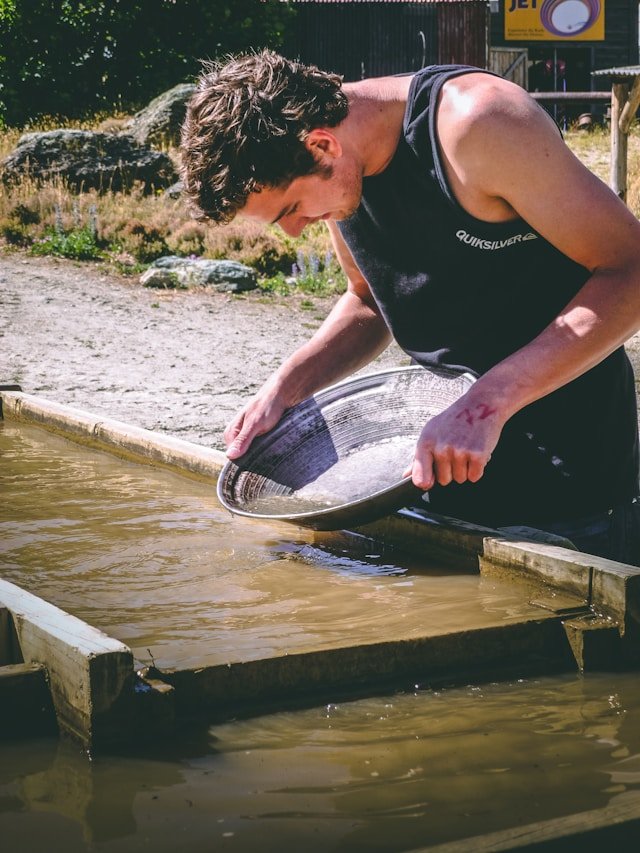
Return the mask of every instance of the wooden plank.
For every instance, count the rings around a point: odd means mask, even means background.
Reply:
[[[292,654],[284,654],[260,660],[245,661],[159,673],[160,678],[175,688],[176,709],[179,714],[216,713],[223,718],[242,712],[292,708],[302,703],[325,701],[328,695],[350,698],[419,681],[428,685],[445,679],[449,683],[466,683],[469,679],[492,678],[505,674],[523,676],[534,672],[567,671],[575,668],[575,662],[559,616],[541,611],[539,617],[528,617],[510,625],[504,621],[476,630],[449,631],[441,634]]]
[[[617,849],[624,850],[635,849],[640,830],[640,796],[636,793],[628,797],[619,799],[605,807],[548,820],[437,845],[415,849],[413,853],[482,853],[527,849],[561,851],[582,851],[607,850],[606,845],[625,844]]]
[[[565,620],[564,626],[568,639],[581,672],[603,671],[608,672],[614,671],[622,661],[621,650],[621,639],[619,627],[610,620],[603,617],[597,617],[590,613],[586,616]]]
[[[619,118],[619,125],[620,131],[624,134],[628,134],[632,123],[635,119],[637,110],[640,105],[640,76],[636,76]]]
[[[590,601],[592,569],[595,565],[608,567],[614,562],[558,546],[531,542],[514,542],[503,539],[489,539],[484,542],[484,556],[481,562],[481,572],[487,575],[497,574],[504,576],[505,570],[518,577],[527,577],[579,596],[586,601]]]
[[[14,392],[1,392],[3,415],[9,419],[31,422],[82,443],[139,461],[157,463],[215,481],[226,460],[226,455],[220,451],[180,439],[132,426],[114,419],[102,418],[89,412],[53,402],[37,396]]]
[[[496,530],[412,508],[403,510],[379,520],[356,528],[358,532],[371,538],[397,547],[411,553],[419,553],[430,559],[441,559],[448,563],[453,563],[461,569],[478,569],[478,557],[483,551],[485,538],[499,535]]]
[[[4,580],[0,580],[0,602],[11,611],[16,632],[25,663],[39,663],[47,667],[53,703],[60,724],[80,739],[86,747],[100,746],[114,740],[122,739],[123,731],[130,726],[134,697],[133,655],[128,647],[49,603]]]
[[[626,202],[627,186],[627,134],[622,132],[620,128],[620,119],[626,102],[629,87],[627,83],[613,82],[612,87],[611,112],[611,152],[610,175],[610,186],[619,198]]]
[[[14,664],[0,667],[0,739],[12,739],[17,736],[39,736],[56,730],[56,719],[48,683],[45,667],[38,664]]]
[[[636,664],[640,662],[640,568],[608,560],[606,565],[594,567],[592,583],[592,604],[597,611],[614,619],[620,624],[623,635],[623,649],[627,663]]]
[[[608,561],[594,566],[593,575],[593,600],[606,614],[623,621],[631,610],[640,614],[640,571],[639,567],[612,561]]]
[[[0,605],[0,667],[18,662],[15,658],[15,652],[12,641],[13,624],[10,612],[7,608]]]

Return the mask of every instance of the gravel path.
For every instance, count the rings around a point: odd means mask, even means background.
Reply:
[[[160,292],[147,289],[137,283],[102,271],[97,265],[47,258],[31,258],[18,253],[0,255],[0,384],[19,383],[24,391],[210,446],[222,447],[221,431],[231,417],[287,355],[311,335],[331,307],[331,301],[312,299],[313,307],[304,308],[302,299],[269,297],[256,293],[236,296],[200,291]],[[407,361],[397,348],[390,348],[375,364],[379,369]]]

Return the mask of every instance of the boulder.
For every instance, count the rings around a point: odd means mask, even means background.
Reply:
[[[141,277],[140,282],[148,287],[167,288],[203,286],[210,287],[220,292],[238,292],[255,289],[257,285],[256,273],[252,268],[234,261],[181,258],[177,256],[166,256],[156,260]]]
[[[175,200],[180,198],[183,192],[184,186],[184,182],[180,180],[166,189],[164,194],[171,199]]]
[[[121,191],[129,189],[136,181],[142,182],[149,192],[169,186],[178,179],[172,162],[166,154],[138,144],[130,137],[92,131],[59,129],[45,132],[24,134],[19,140],[16,148],[2,163],[2,178],[5,183],[27,175],[37,180],[61,178],[72,188],[82,190],[93,188],[103,191]]]
[[[130,122],[124,128],[124,132],[132,137],[139,143],[149,145],[178,145],[180,141],[180,129],[185,117],[187,102],[195,90],[195,84],[180,84],[151,101],[146,107],[134,115]]]
[[[145,271],[140,278],[141,283],[146,287],[160,289],[187,289],[187,287],[181,283],[176,273],[171,270],[151,267]]]

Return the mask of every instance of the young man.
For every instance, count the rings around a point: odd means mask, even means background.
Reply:
[[[492,526],[526,524],[566,535],[584,549],[627,561],[640,561],[635,499],[638,493],[638,434],[633,373],[621,344],[640,327],[640,224],[621,202],[569,152],[552,120],[521,88],[486,72],[460,66],[428,67],[414,75],[367,80],[343,85],[338,77],[264,51],[207,68],[190,103],[183,132],[183,178],[188,195],[205,218],[224,223],[238,214],[265,223],[276,223],[295,237],[310,223],[326,219],[349,286],[315,336],[287,360],[225,430],[230,458],[244,454],[253,438],[273,427],[287,408],[368,363],[394,338],[413,359],[427,367],[441,365],[473,372],[479,378],[465,396],[423,427],[411,469],[414,482],[429,493],[432,510]]]

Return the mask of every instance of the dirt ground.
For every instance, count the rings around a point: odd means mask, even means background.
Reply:
[[[206,291],[157,291],[144,288],[137,281],[110,274],[93,264],[5,253],[0,256],[0,384],[19,383],[25,391],[143,427],[161,431],[212,447],[223,448],[221,433],[226,423],[285,357],[313,333],[332,306],[332,300],[269,296],[254,292],[239,297]],[[407,363],[407,357],[392,346],[367,371]],[[640,336],[633,337],[627,348],[640,378]]]
[[[309,337],[330,310],[332,300],[269,296],[254,292],[236,296],[207,291],[160,291],[147,289],[136,281],[107,273],[96,265],[49,258],[32,258],[19,253],[0,255],[0,384],[19,383],[26,392],[210,446],[223,448],[221,433],[230,418],[286,356]],[[393,347],[375,363],[380,368],[408,362],[403,353]]]

